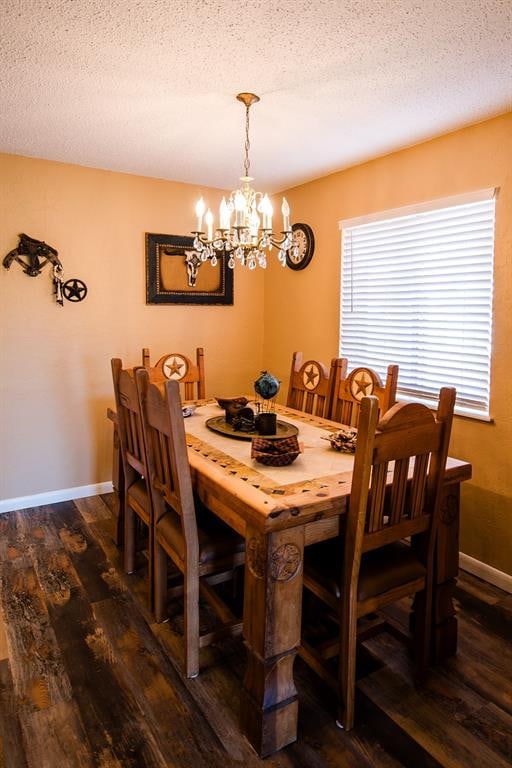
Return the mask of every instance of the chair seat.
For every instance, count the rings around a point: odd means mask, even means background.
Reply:
[[[418,559],[410,546],[401,542],[396,542],[390,545],[362,554],[357,597],[358,601],[364,601],[425,576],[426,570],[424,566]],[[338,538],[312,548],[306,555],[305,570],[311,577],[338,599],[340,598],[340,587],[341,571],[339,563],[342,544]]]
[[[204,564],[215,560],[219,560],[244,551],[245,544],[244,539],[214,515],[207,508],[199,508],[197,515],[199,550],[199,563]],[[165,541],[183,560],[185,556],[185,542],[182,531],[179,516],[169,508],[165,515],[156,524],[158,538]]]

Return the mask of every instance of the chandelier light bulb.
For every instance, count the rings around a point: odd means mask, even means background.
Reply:
[[[289,231],[290,227],[289,220],[290,209],[285,197],[283,197],[283,201],[282,203],[281,210],[283,217],[283,231],[285,232]]]
[[[202,218],[205,212],[206,208],[203,198],[201,197],[196,204],[195,211],[197,219],[196,227],[196,231],[200,233],[202,226]]]

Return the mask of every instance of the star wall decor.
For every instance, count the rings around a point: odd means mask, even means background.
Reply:
[[[63,296],[69,301],[74,302],[80,302],[87,296],[87,286],[83,281],[75,278],[76,279],[71,279],[65,282],[62,287]]]

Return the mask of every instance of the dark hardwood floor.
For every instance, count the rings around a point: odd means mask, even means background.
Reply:
[[[145,606],[145,584],[142,572],[127,577],[122,573],[120,553],[113,542],[112,495],[108,495],[0,515],[0,768],[135,768],[168,766],[172,768],[255,768],[300,768],[430,766],[493,768],[512,765],[512,597],[462,572],[457,590],[459,614],[459,654],[432,672],[421,690],[412,686],[410,665],[403,646],[384,633],[367,644],[373,657],[358,685],[357,726],[348,735],[335,727],[333,702],[322,683],[297,659],[296,670],[300,700],[299,741],[262,762],[238,731],[238,701],[245,661],[243,642],[231,640],[201,652],[201,675],[195,680],[183,679],[179,612],[166,624],[155,625]]]

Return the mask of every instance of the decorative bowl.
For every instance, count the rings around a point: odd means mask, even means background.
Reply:
[[[330,442],[332,448],[340,452],[349,453],[355,452],[356,447],[357,433],[356,429],[349,428],[347,429],[341,429],[328,435],[321,437]]]
[[[220,407],[225,410],[229,407],[233,406],[240,409],[246,406],[249,401],[246,397],[239,396],[235,397],[226,398],[216,397],[215,399]]]
[[[286,466],[290,464],[297,458],[301,451],[296,434],[294,436],[286,438],[270,440],[263,438],[254,438],[252,442],[251,451],[251,458],[260,463],[270,466]]]
[[[239,397],[223,398],[216,397],[215,399],[220,407],[225,410],[226,416],[226,422],[231,423],[233,419],[247,404],[249,402],[247,398],[243,396],[237,396]]]

